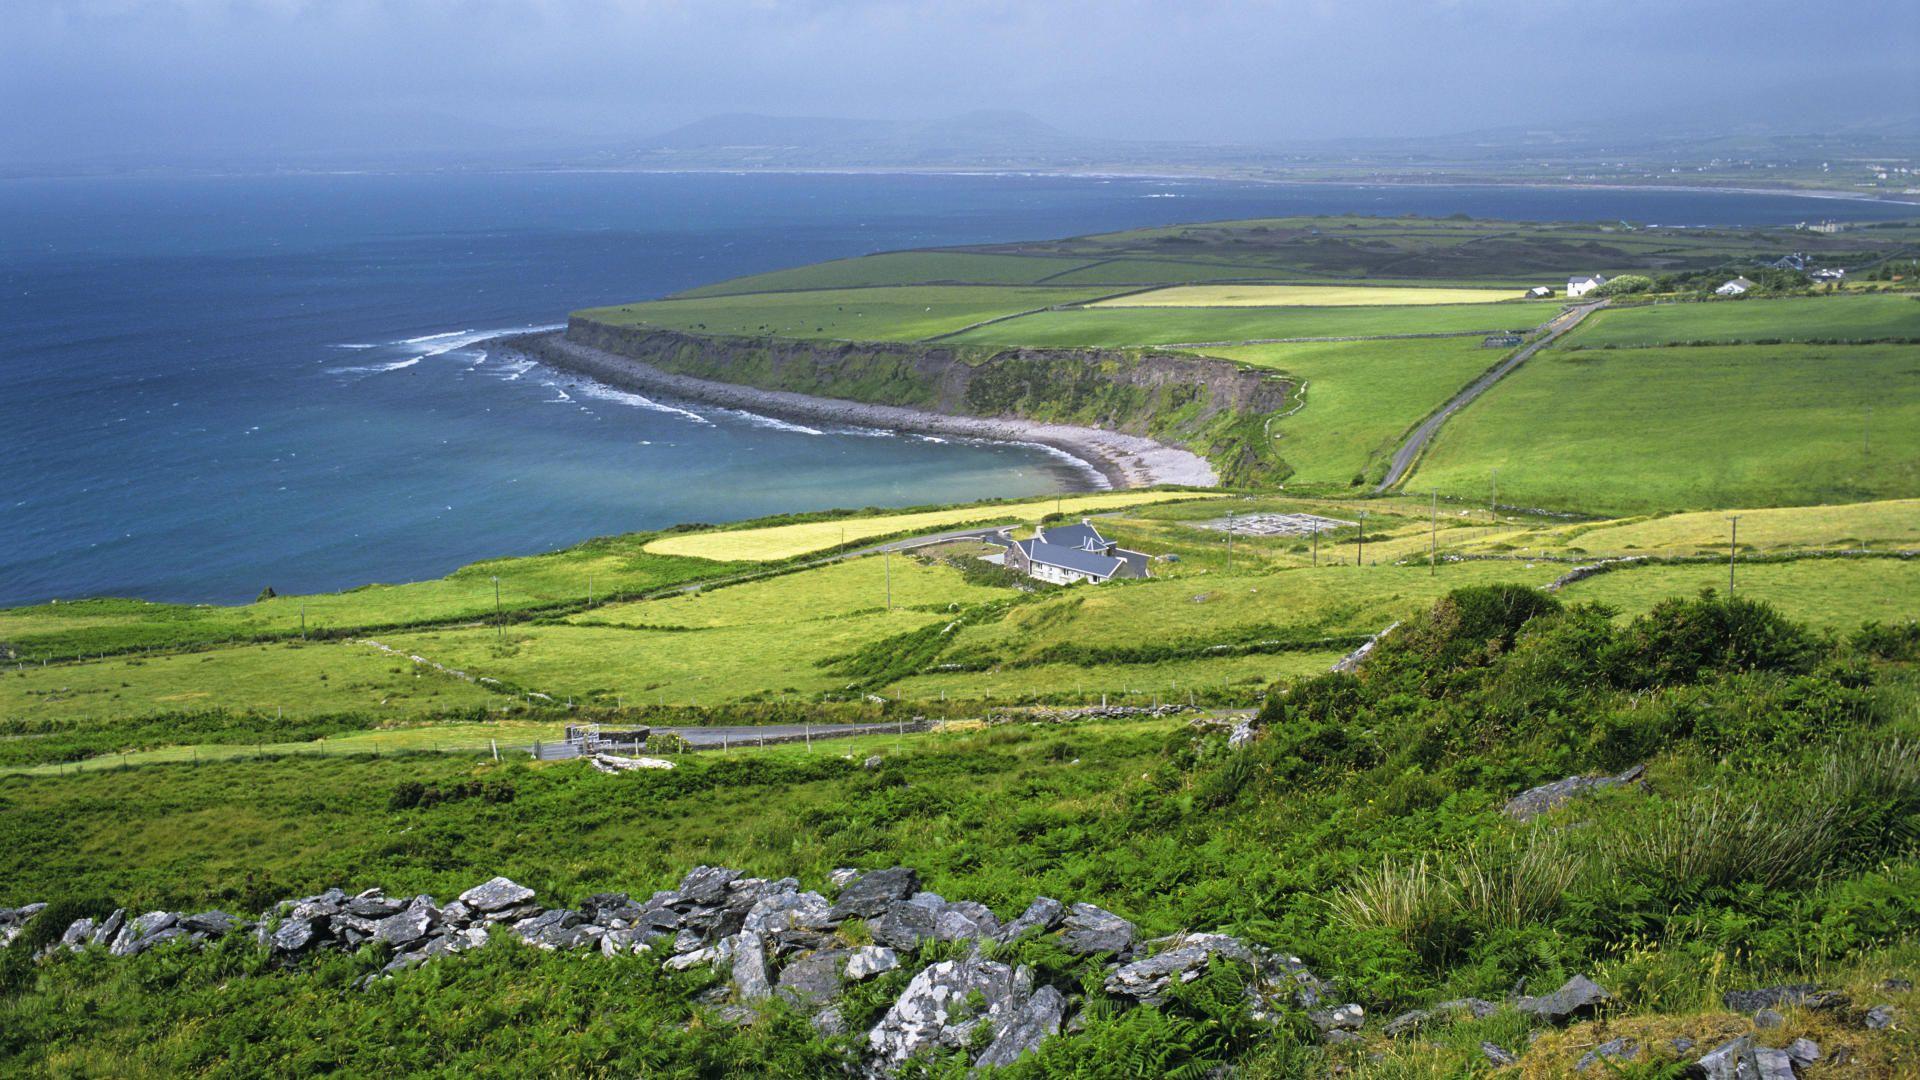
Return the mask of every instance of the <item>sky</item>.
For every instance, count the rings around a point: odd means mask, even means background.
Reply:
[[[1920,4],[1912,0],[1593,0],[1255,0],[1047,0],[896,3],[780,0],[0,0],[0,160],[422,147],[617,145],[710,115],[738,112],[915,120],[984,109],[1019,109],[1074,134],[1117,138],[1274,144],[1339,137],[1434,135],[1516,125],[1555,126],[1610,116],[1810,129],[1854,118],[1911,120],[1920,115]]]

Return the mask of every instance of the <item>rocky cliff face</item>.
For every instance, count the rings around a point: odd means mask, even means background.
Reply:
[[[770,389],[919,409],[950,415],[1019,419],[1098,427],[1182,445],[1213,459],[1230,482],[1283,470],[1268,448],[1252,445],[1248,431],[1258,432],[1264,416],[1284,408],[1291,385],[1283,378],[1220,360],[1150,350],[970,347],[920,343],[864,343],[708,336],[642,328],[618,327],[575,316],[565,332],[567,340],[640,361],[673,373]]]

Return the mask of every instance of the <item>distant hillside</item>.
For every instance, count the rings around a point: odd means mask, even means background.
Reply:
[[[982,110],[931,120],[910,121],[730,114],[706,118],[647,139],[629,151],[610,151],[604,156],[618,163],[643,167],[737,166],[742,167],[957,167],[1016,164],[1040,166],[1065,166],[1105,160],[1152,160],[1193,155],[1195,147],[1088,138],[1070,134],[1021,111]]]

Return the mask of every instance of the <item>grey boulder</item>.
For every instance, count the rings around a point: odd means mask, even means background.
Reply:
[[[1063,920],[1062,946],[1069,952],[1081,955],[1092,955],[1108,953],[1123,957],[1131,952],[1137,929],[1130,921],[1089,903],[1074,903]]]
[[[1065,915],[1066,908],[1060,901],[1042,896],[1034,899],[1028,906],[1026,910],[1002,927],[998,937],[1003,941],[1013,941],[1029,933],[1042,933],[1051,931],[1060,925]]]
[[[1518,821],[1528,821],[1584,794],[1630,783],[1639,779],[1644,772],[1644,767],[1636,765],[1617,775],[1611,776],[1572,776],[1527,790],[1512,798],[1503,806],[1503,813]]]
[[[1059,1033],[1066,1008],[1066,999],[1057,989],[1045,986],[1016,1006],[1006,1010],[1000,1020],[995,1038],[974,1061],[976,1067],[995,1067],[1011,1065],[1022,1056],[1039,1047],[1044,1040]]]
[[[732,979],[741,1001],[751,1001],[769,998],[773,992],[769,958],[764,938],[757,931],[743,931],[732,937]]]
[[[997,1033],[1003,1021],[1025,1007],[1031,981],[1031,972],[986,959],[976,952],[967,957],[933,964],[918,973],[883,1017],[868,1033],[868,1047],[882,1068],[894,1068],[919,1053],[937,1048],[961,1048],[969,1045],[977,1029],[986,1024]]]
[[[1341,1030],[1358,1031],[1364,1026],[1365,1010],[1361,1005],[1349,1003],[1340,1005],[1330,1009],[1309,1011],[1308,1019],[1319,1031]]]
[[[777,983],[778,992],[791,999],[813,1004],[822,1003],[839,992],[842,981],[842,970],[849,956],[845,950],[828,949],[810,953],[792,960],[781,970]]]
[[[1193,934],[1174,938],[1163,950],[1151,956],[1121,966],[1106,979],[1104,988],[1113,995],[1128,997],[1146,1004],[1158,1005],[1164,1002],[1166,991],[1173,985],[1192,981],[1202,975],[1215,956],[1222,956],[1248,964],[1257,964],[1256,958],[1249,948],[1231,936],[1218,934]]]
[[[872,978],[898,967],[901,962],[895,949],[882,946],[863,946],[851,950],[846,956],[844,974],[846,979],[857,982]]]
[[[1785,984],[1755,989],[1727,991],[1722,996],[1723,1005],[1730,1011],[1753,1014],[1765,1009],[1774,1009],[1784,1006],[1820,1010],[1844,1006],[1847,1002],[1845,995],[1832,991],[1823,991],[1813,984]]]
[[[1611,998],[1607,991],[1583,976],[1574,976],[1553,993],[1535,997],[1522,997],[1515,1004],[1520,1011],[1555,1024],[1564,1023],[1572,1019],[1590,1015]]]
[[[1639,1045],[1631,1039],[1623,1038],[1616,1038],[1600,1044],[1583,1056],[1576,1065],[1576,1070],[1585,1071],[1602,1060],[1631,1061],[1638,1057]]]
[[[893,902],[908,899],[919,889],[919,879],[916,871],[906,867],[892,867],[863,874],[841,890],[830,912],[836,921],[854,917],[873,919],[884,915]]]
[[[311,947],[324,937],[324,932],[316,920],[294,917],[288,917],[272,932],[270,939],[272,950],[278,953],[299,953]]]
[[[532,901],[536,895],[533,890],[520,885],[505,877],[495,877],[487,882],[469,889],[460,894],[459,901],[475,913],[488,914],[518,907]]]

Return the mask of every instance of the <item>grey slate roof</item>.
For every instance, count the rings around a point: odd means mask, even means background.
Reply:
[[[1104,578],[1111,576],[1124,565],[1124,560],[1095,552],[1034,539],[1019,541],[1015,543],[1031,561]]]
[[[1104,550],[1108,542],[1092,524],[1084,521],[1078,524],[1058,526],[1041,530],[1040,537],[1046,544],[1095,551]]]

